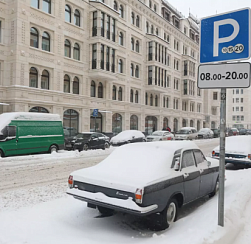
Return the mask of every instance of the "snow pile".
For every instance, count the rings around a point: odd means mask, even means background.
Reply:
[[[119,134],[113,137],[112,137],[110,142],[122,142],[130,140],[134,138],[145,138],[145,136],[141,131],[135,130],[126,130],[119,133]]]

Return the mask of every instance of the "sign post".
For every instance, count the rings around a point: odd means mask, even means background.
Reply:
[[[220,153],[219,176],[218,218],[218,225],[224,227],[224,195],[225,173],[225,142],[226,120],[226,88],[246,88],[250,86],[250,63],[226,63],[226,61],[240,60],[249,59],[251,51],[250,45],[251,35],[250,8],[248,8],[238,10],[209,17],[202,19],[200,25],[200,62],[201,64],[198,69],[198,87],[202,89],[221,89],[220,120]],[[209,64],[207,63],[217,62],[219,64]],[[209,65],[201,65],[206,63]]]

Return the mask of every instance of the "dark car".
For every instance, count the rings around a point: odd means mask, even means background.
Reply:
[[[212,130],[214,134],[213,137],[216,138],[220,136],[220,130],[218,129],[210,129]]]
[[[251,129],[247,129],[246,134],[247,135],[251,135]]]
[[[137,143],[125,145],[116,149],[105,159],[100,163],[92,167],[81,169],[71,173],[68,180],[69,188],[66,193],[79,200],[86,201],[88,207],[97,208],[101,214],[112,214],[114,210],[141,216],[155,214],[156,220],[156,224],[162,229],[166,228],[175,221],[180,207],[197,199],[208,195],[212,197],[216,192],[218,187],[219,163],[218,159],[206,158],[195,143],[188,141],[168,141],[164,142]]]
[[[242,127],[239,131],[239,135],[246,135],[247,131],[247,129],[243,128]]]
[[[110,138],[101,133],[97,132],[83,132],[76,135],[75,140],[73,147],[74,150],[83,151],[83,150],[94,149],[102,149],[104,150],[110,146],[109,139]]]
[[[64,130],[64,136],[65,150],[71,150],[73,149],[74,141],[75,143],[75,138],[77,134],[76,132],[71,130],[67,130],[66,128],[62,129]]]

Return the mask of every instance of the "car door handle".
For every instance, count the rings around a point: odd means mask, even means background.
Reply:
[[[186,178],[190,175],[187,173],[182,174],[184,175],[184,178]]]

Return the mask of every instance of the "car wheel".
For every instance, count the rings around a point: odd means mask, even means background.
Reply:
[[[97,207],[100,213],[105,216],[109,216],[113,215],[114,211],[115,210],[107,208],[100,206]]]
[[[83,149],[83,150],[87,151],[89,149],[88,144],[84,144]]]
[[[218,177],[213,191],[209,194],[209,198],[213,197],[216,193],[219,187],[219,179]]]
[[[50,146],[49,152],[51,153],[59,151],[58,150],[58,149],[56,145],[51,145],[53,146]]]
[[[4,154],[2,150],[0,150],[0,158],[4,157]]]
[[[163,230],[167,228],[169,228],[169,226],[172,226],[175,221],[176,221],[178,213],[178,204],[176,199],[175,198],[171,198],[173,199],[170,199],[167,205],[164,210],[160,213],[160,228]]]
[[[105,142],[105,148],[108,148],[106,149],[110,148],[110,144],[107,142]]]

